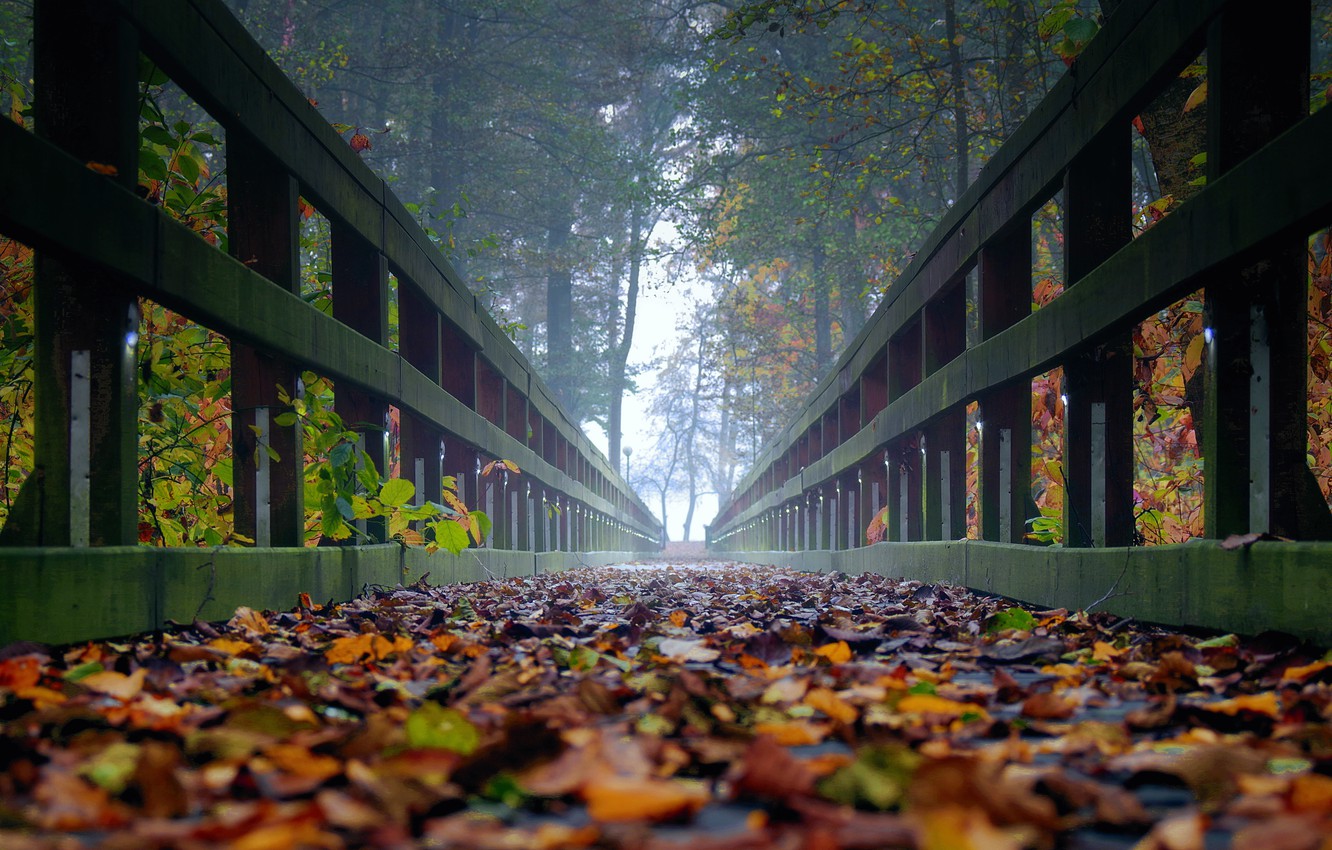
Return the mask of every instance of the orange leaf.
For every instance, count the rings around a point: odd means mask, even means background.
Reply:
[[[35,686],[39,682],[41,673],[41,662],[38,657],[29,655],[0,661],[0,687],[16,690]]]
[[[1129,648],[1117,648],[1112,644],[1097,640],[1094,644],[1093,659],[1105,662],[1113,660],[1127,653]]]
[[[1296,681],[1303,682],[1318,674],[1332,666],[1328,661],[1317,661],[1308,665],[1288,668],[1283,672],[1282,681]]]
[[[1292,809],[1298,812],[1320,812],[1325,814],[1332,813],[1332,778],[1319,774],[1310,773],[1298,776],[1293,780],[1290,793],[1290,804]]]
[[[669,615],[670,622],[677,628],[683,628],[688,621],[689,613],[681,609],[677,609]]]
[[[325,652],[326,659],[331,663],[355,663],[361,659],[373,654],[373,635],[366,634],[352,636],[335,639],[332,644]]]
[[[1268,691],[1257,694],[1245,695],[1203,706],[1207,710],[1232,716],[1236,716],[1241,710],[1265,715],[1274,718],[1279,717],[1280,709],[1277,694],[1273,691]]]
[[[929,694],[907,694],[897,704],[897,711],[906,713],[944,715],[950,717],[958,717],[964,714],[973,713],[984,717],[988,716],[984,708],[976,704],[951,700]]]
[[[350,145],[353,150],[359,152],[365,151],[371,149],[372,144],[369,138],[364,134],[357,132],[351,138]]]
[[[128,675],[113,671],[104,671],[92,674],[80,680],[80,684],[92,690],[127,701],[138,695],[142,691],[148,668],[140,668],[133,673]]]
[[[699,810],[708,802],[709,795],[705,787],[698,784],[649,778],[632,778],[608,775],[589,782],[581,791],[587,802],[589,815],[596,821],[662,820]]]
[[[90,161],[84,164],[86,168],[96,173],[106,176],[118,176],[118,168],[113,165]]]
[[[852,651],[846,641],[840,641],[819,647],[814,650],[816,654],[825,658],[834,664],[840,664],[849,662],[852,657]]]
[[[355,663],[363,659],[381,660],[392,654],[409,651],[414,645],[411,639],[405,636],[398,636],[390,640],[382,635],[363,634],[335,639],[330,647],[325,652],[326,659],[331,663]]]
[[[316,754],[306,747],[294,744],[276,744],[264,750],[264,756],[282,771],[298,776],[315,779],[328,779],[342,772],[342,761],[331,756]]]
[[[272,628],[263,615],[245,606],[239,606],[228,624],[234,627],[243,629],[248,632],[252,632],[260,634],[266,634],[271,632]]]
[[[803,703],[823,713],[834,720],[846,724],[854,723],[858,716],[858,710],[846,702],[833,690],[826,688],[816,688],[809,691],[805,696]]]
[[[756,723],[753,730],[756,735],[769,735],[785,746],[801,746],[821,743],[829,732],[828,726],[816,724],[803,720],[794,720],[787,722],[764,722]]]

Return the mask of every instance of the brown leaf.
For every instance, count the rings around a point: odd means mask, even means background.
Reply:
[[[760,735],[754,739],[739,761],[727,774],[736,795],[746,794],[783,800],[793,796],[809,796],[813,794],[816,776],[802,761],[792,756],[789,749],[778,743],[776,739],[768,735]]]

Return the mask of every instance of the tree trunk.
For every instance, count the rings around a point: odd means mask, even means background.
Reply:
[[[572,337],[572,276],[567,259],[564,255],[572,229],[571,217],[566,214],[558,217],[548,232],[548,243],[546,301],[547,375],[550,385],[557,399],[572,413],[575,407],[576,391],[573,381],[574,377]]]
[[[815,246],[811,264],[811,280],[814,298],[815,350],[814,366],[815,380],[821,379],[833,359],[831,336],[831,316],[829,286],[825,273],[825,250],[821,242]],[[815,230],[815,237],[819,239],[820,231]]]
[[[630,215],[628,283],[624,309],[624,329],[617,343],[614,339],[610,350],[609,377],[608,447],[611,465],[619,473],[622,438],[622,411],[627,360],[631,349],[636,319],[636,303],[639,292],[643,254],[643,216],[635,203]]]
[[[969,183],[969,132],[968,128],[965,73],[958,36],[956,5],[956,0],[945,0],[945,35],[947,39],[951,82],[951,98],[954,117],[954,139],[956,170],[953,204],[957,202]]]

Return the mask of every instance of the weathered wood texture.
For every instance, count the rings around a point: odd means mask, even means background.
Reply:
[[[1087,549],[1036,547],[971,540],[933,542],[885,543],[848,551],[744,552],[741,560],[817,571],[868,572],[923,581],[953,583],[1041,606],[1083,609],[1104,598],[1094,609],[1153,623],[1191,626],[1250,634],[1271,630],[1288,632],[1326,646],[1332,644],[1332,621],[1325,601],[1332,592],[1332,571],[1328,570],[1329,546],[1323,543],[1257,543],[1250,547],[1225,551],[1216,541],[1199,540],[1170,546]]]
[[[511,458],[524,472],[493,505],[498,541],[509,548],[594,545],[606,550],[646,550],[658,546],[661,525],[571,420],[402,205],[247,34],[219,0],[76,0],[38,0],[35,44],[36,136],[7,121],[0,125],[0,230],[38,248],[38,473],[27,483],[2,537],[10,545],[105,546],[136,541],[136,408],[134,347],[137,328],[136,295],[151,298],[228,337],[234,364],[237,529],[273,546],[298,546],[304,533],[300,465],[262,463],[256,439],[265,439],[283,459],[302,456],[292,428],[275,428],[277,384],[292,391],[303,368],[334,380],[336,408],[347,423],[364,432],[371,456],[384,460],[386,418],[392,405],[403,415],[403,476],[420,484],[424,497],[439,501],[442,474],[462,474],[465,498],[479,505],[476,465],[492,458]],[[229,154],[230,257],[213,248],[135,195],[138,111],[134,93],[141,50],[223,125]],[[298,194],[332,222],[333,317],[322,314],[300,299],[296,247]],[[528,486],[542,498],[568,506],[587,528],[558,538],[526,533],[539,500],[527,500]],[[397,277],[403,315],[399,352],[388,349],[388,275]],[[73,196],[100,222],[96,229],[70,229],[64,205]],[[39,598],[23,590],[7,552],[0,561],[5,586],[28,600]],[[84,166],[86,162],[113,166],[113,177]]]
[[[170,549],[138,546],[104,547],[97,549],[49,548],[16,548],[4,550],[0,563],[0,646],[20,639],[60,644],[150,632],[172,621],[190,623],[195,617],[213,621],[228,619],[241,604],[257,609],[284,610],[296,606],[300,592],[319,602],[349,600],[371,585],[391,586],[412,583],[428,573],[431,583],[442,584],[531,575],[577,567],[619,563],[639,557],[635,552],[590,552],[470,550],[457,556],[385,544],[358,547]]]
[[[1299,539],[1321,539],[1331,523],[1304,459],[1306,402],[1304,245],[1310,233],[1332,221],[1332,177],[1307,167],[1332,145],[1332,109],[1308,115],[1309,2],[1256,5],[1239,0],[1131,0],[1122,4],[1064,78],[990,161],[889,291],[884,303],[790,424],[758,459],[709,528],[712,547],[737,553],[818,548],[798,535],[778,533],[793,509],[805,509],[819,489],[851,477],[872,483],[866,498],[886,507],[888,540],[915,541],[962,536],[953,520],[951,459],[963,442],[966,405],[978,402],[981,437],[978,481],[981,537],[996,543],[1019,543],[1032,516],[1030,380],[1057,366],[1065,371],[1064,455],[1067,547],[1126,547],[1133,541],[1131,326],[1201,286],[1215,340],[1208,348],[1205,499],[1208,536],[1268,530]],[[1131,120],[1205,46],[1208,52],[1209,180],[1204,190],[1135,240],[1130,233],[1129,148]],[[1060,188],[1065,193],[1065,292],[1037,311],[1031,312],[1031,215]],[[1036,589],[1060,587],[1062,571],[1103,557],[1064,550],[1026,554],[1044,564],[1006,594],[1057,604],[1073,604]],[[865,411],[859,431],[822,444],[820,456],[805,460],[807,442],[825,416],[839,409],[853,386]],[[1211,598],[1191,595],[1188,607],[1156,618],[1222,624],[1235,586],[1218,585]],[[1188,577],[1169,578],[1174,549],[1132,550],[1134,564],[1160,564],[1162,591],[1201,594],[1207,584]],[[956,294],[975,275],[979,334],[961,346]],[[1255,592],[1253,609],[1272,616],[1244,621],[1258,628],[1280,621],[1273,592]],[[864,564],[901,563],[893,545],[865,549]],[[1305,564],[1315,551],[1332,560],[1332,547],[1308,544],[1290,548],[1292,563]],[[1288,578],[1280,547],[1264,549],[1275,579]]]

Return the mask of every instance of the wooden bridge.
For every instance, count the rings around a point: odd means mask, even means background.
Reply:
[[[394,584],[429,572],[432,581],[457,581],[608,562],[657,548],[661,526],[568,417],[399,202],[215,0],[38,1],[35,49],[36,134],[0,120],[0,230],[38,248],[37,465],[6,526],[0,558],[0,643],[19,638],[62,642],[155,629],[168,620],[227,618],[237,606],[288,608],[302,591],[318,599],[349,598],[367,584]],[[1208,0],[1127,0],[1062,81],[966,192],[797,418],[738,487],[710,529],[710,546],[739,559],[949,580],[1048,605],[1086,606],[1099,600],[1126,616],[1249,631],[1277,628],[1332,642],[1332,543],[1299,542],[1328,537],[1327,504],[1309,491],[1305,452],[1305,255],[1307,235],[1330,222],[1332,174],[1316,165],[1332,146],[1332,110],[1308,111],[1309,4]],[[231,339],[236,527],[257,546],[170,550],[136,545],[136,297],[148,297]],[[457,476],[465,501],[496,516],[493,545],[454,556],[395,545],[305,548],[300,465],[264,462],[264,440],[283,457],[300,456],[298,443],[272,422],[283,406],[275,391],[307,369],[334,380],[337,410],[347,422],[384,423],[390,406],[400,410],[402,467],[421,493],[438,493],[445,475]],[[1206,510],[1208,539],[1181,546],[1133,547],[1130,326],[1201,285],[1208,296]],[[229,195],[227,255],[136,195],[138,106],[134,94],[141,51],[225,128]],[[1209,183],[1200,195],[1135,240],[1130,233],[1129,128],[1135,114],[1205,46],[1209,62]],[[1061,365],[1068,385],[1064,455],[1070,536],[1067,547],[1022,546],[1029,506],[1031,376]],[[1032,313],[1030,216],[1058,189],[1064,191],[1068,291]],[[297,196],[309,201],[332,223],[332,316],[299,298]],[[979,540],[965,540],[967,406],[979,405]],[[523,470],[517,484],[481,480],[482,460],[510,458]],[[388,275],[397,277],[401,343],[392,351],[387,332]],[[1222,537],[1265,530],[1296,540],[1222,548]],[[864,547],[863,527],[885,506],[890,543]],[[71,228],[69,197],[100,226]],[[967,339],[967,310],[979,314],[978,337]]]
[[[1332,176],[1317,165],[1332,145],[1332,110],[1309,111],[1310,3],[1201,0],[1124,2],[1056,87],[992,159],[887,293],[885,302],[794,420],[737,487],[710,528],[710,545],[741,559],[953,581],[1012,597],[1074,609],[1105,599],[1106,608],[1145,620],[1254,632],[1279,628],[1326,642],[1332,639],[1332,545],[1312,542],[1258,542],[1226,549],[1220,539],[1262,531],[1295,541],[1332,540],[1327,505],[1307,468],[1307,243],[1311,233],[1332,223]],[[1200,287],[1205,288],[1206,409],[1203,419],[1206,540],[1161,547],[1134,547],[1131,326]],[[1130,123],[1205,47],[1207,71],[1207,186],[1137,239],[1131,235]],[[1066,546],[1042,548],[1022,544],[1031,505],[1031,379],[1062,366],[1065,390],[1063,446]],[[1032,214],[1062,189],[1066,291],[1032,312]],[[965,540],[967,407],[977,403],[980,540]],[[885,506],[888,545],[863,547],[864,525]],[[969,310],[979,314],[976,339],[966,336]]]

